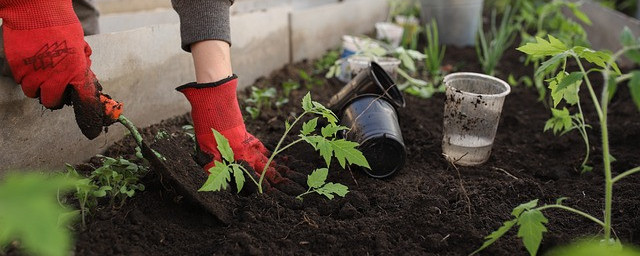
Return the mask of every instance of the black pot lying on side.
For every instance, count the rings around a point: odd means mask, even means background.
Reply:
[[[339,116],[343,113],[341,111],[355,98],[361,95],[369,94],[382,96],[386,99],[396,108],[405,107],[405,99],[393,80],[380,65],[372,61],[370,66],[359,73],[335,95],[330,100],[327,107]]]
[[[396,110],[388,100],[378,95],[366,94],[357,97],[350,102],[343,111],[342,117],[339,124],[350,128],[350,130],[342,134],[345,139],[359,143],[359,149],[363,154],[370,165],[371,169],[361,168],[370,176],[376,178],[384,178],[389,176],[401,169],[404,165],[406,157],[405,147],[398,121]]]

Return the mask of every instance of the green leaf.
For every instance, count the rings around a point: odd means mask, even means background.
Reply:
[[[313,102],[312,104],[311,95],[309,91],[303,98],[302,101],[302,107],[304,111],[311,111],[313,107]]]
[[[221,162],[215,161],[214,166],[208,170],[210,174],[207,180],[203,185],[198,191],[218,191],[227,189],[230,178],[230,170],[229,166],[225,165]]]
[[[231,167],[233,172],[236,185],[237,193],[240,193],[244,185],[245,181],[245,179],[243,171],[238,165],[232,165]]]
[[[512,212],[512,216],[518,218],[523,211],[531,209],[537,206],[538,202],[538,199],[534,199],[534,200],[522,204],[514,208]]]
[[[337,66],[332,66],[328,69],[330,70],[325,74],[325,78],[329,79],[335,76],[336,72]]]
[[[511,220],[504,222],[502,226],[492,233],[485,237],[486,240],[481,247],[476,250],[469,255],[473,255],[477,253],[486,248],[509,231],[516,223],[518,219],[513,219],[515,220]]]
[[[588,25],[592,25],[592,23],[588,16],[583,12],[579,9],[578,5],[574,3],[568,3],[567,5],[571,10],[575,17],[577,18],[584,23]]]
[[[567,246],[557,247],[553,249],[545,255],[552,256],[636,256],[640,255],[640,250],[636,246],[629,244],[622,245],[618,240],[615,244],[611,244],[604,241],[599,241],[595,239],[590,239],[573,243]]]
[[[568,55],[568,53],[564,52],[562,53],[554,56],[546,61],[544,61],[536,71],[535,73],[535,77],[542,77],[542,75],[555,69],[561,61],[565,60],[565,59]]]
[[[335,137],[336,133],[341,130],[346,130],[350,129],[344,126],[340,126],[335,124],[328,124],[328,125],[324,127],[321,129],[321,133],[323,137],[328,138]]]
[[[632,46],[636,44],[636,40],[635,37],[629,27],[625,26],[622,31],[620,37],[620,41],[623,46],[628,46],[626,47]]]
[[[316,130],[318,118],[317,117],[313,119],[312,119],[307,122],[303,123],[302,127],[301,134],[305,136],[310,134]]]
[[[633,71],[632,73],[632,77],[628,83],[628,84],[630,91],[631,96],[639,111],[640,111],[640,71]]]
[[[349,192],[348,187],[342,184],[329,182],[320,188],[313,190],[316,192],[327,197],[328,199],[332,199],[334,198],[334,194],[343,197]]]
[[[597,65],[602,68],[606,68],[607,63],[612,57],[610,53],[602,51],[597,51],[587,48],[579,46],[573,47],[573,49],[579,57],[583,58],[589,62]],[[616,74],[620,74],[620,70],[614,61],[611,66]]]
[[[357,149],[358,143],[341,139],[339,140],[330,141],[331,147],[333,149],[335,157],[336,157],[342,168],[346,168],[346,162],[370,169],[370,167],[366,159],[362,153]]]
[[[549,222],[544,216],[541,211],[535,209],[531,209],[523,212],[518,218],[518,222],[519,228],[517,236],[522,238],[524,244],[530,255],[536,255],[541,241],[543,233],[547,231],[546,227],[543,225]]]
[[[567,108],[563,108],[562,110],[552,108],[552,117],[545,123],[544,131],[551,129],[553,129],[554,134],[558,134],[560,132],[565,132],[571,130],[573,127],[572,119],[570,114]]]
[[[59,175],[54,176],[37,173],[11,173],[4,175],[0,185],[0,249],[16,239],[20,241],[21,247],[26,255],[45,255],[60,256],[69,255],[72,243],[71,233],[67,227],[72,219],[66,217],[74,211],[58,203],[56,196],[59,193],[63,194],[74,189],[76,180],[67,176]]]
[[[413,60],[407,53],[403,51],[399,54],[399,58],[404,66],[409,70],[412,72],[415,72],[416,70],[415,64]]]
[[[326,179],[328,175],[328,169],[326,168],[320,168],[315,170],[309,175],[308,176],[307,181],[307,185],[311,188],[319,188],[323,185],[325,184]]]
[[[540,57],[556,55],[568,50],[567,46],[563,43],[551,35],[548,35],[549,42],[540,37],[536,37],[536,43],[528,43],[516,49],[534,57]]]
[[[583,77],[583,73],[581,72],[572,72],[567,76],[562,79],[557,86],[556,90],[562,90],[566,88],[571,85],[575,84],[576,82],[581,81]]]
[[[577,103],[579,99],[578,96],[578,91],[581,84],[582,84],[582,80],[574,81],[578,77],[568,78],[572,75],[567,76],[565,72],[560,72],[557,76],[549,81],[549,89],[551,89],[551,94],[555,108],[563,98],[567,103],[572,105]],[[559,88],[561,84],[564,88]],[[579,72],[574,72],[574,74]]]
[[[567,200],[569,198],[567,197],[561,197],[556,200],[556,204],[561,205],[562,205],[563,201]]]
[[[316,149],[324,159],[327,166],[328,168],[330,165],[333,154],[333,149],[332,145],[330,141],[324,138],[320,137],[323,140],[318,141]]]
[[[233,162],[234,160],[234,155],[233,151],[230,146],[229,141],[220,133],[214,129],[213,128],[211,129],[214,135],[217,144],[217,148],[220,152],[222,156],[223,159],[229,162]]]

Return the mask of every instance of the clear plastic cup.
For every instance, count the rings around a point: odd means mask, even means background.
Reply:
[[[365,69],[369,67],[371,62],[374,61],[382,67],[395,81],[397,77],[397,69],[401,62],[397,59],[392,57],[374,57],[374,58],[366,56],[355,56],[355,55],[348,58],[349,67],[350,69],[351,77],[355,77],[358,73]]]
[[[444,79],[446,90],[444,113],[444,123],[442,147],[443,153],[448,161],[457,165],[468,166],[481,164],[487,161],[490,155],[498,125],[505,97],[510,93],[510,87],[506,82],[494,77],[477,73],[460,72],[447,75]]]

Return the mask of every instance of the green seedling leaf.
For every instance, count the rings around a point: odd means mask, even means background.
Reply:
[[[591,172],[593,169],[593,167],[585,164],[586,165],[582,165],[581,168],[581,173],[583,174],[587,172]]]
[[[637,246],[629,244],[621,245],[618,239],[613,246],[608,243],[595,240],[584,240],[565,246],[552,249],[547,255],[550,256],[612,256],[640,256],[640,250]]]
[[[232,165],[232,168],[231,166],[234,176],[234,177],[236,184],[237,193],[240,193],[244,185],[245,181],[244,173],[240,167],[236,165]]]
[[[557,199],[556,202],[557,205],[562,205],[563,201],[567,200],[569,198],[565,197],[561,197]]]
[[[548,35],[549,41],[542,39],[544,38],[536,37],[536,43],[528,43],[516,49],[534,57],[540,57],[557,55],[567,50],[568,50],[567,46],[559,40],[552,36],[553,35]]]
[[[504,222],[502,226],[492,233],[485,237],[486,240],[481,247],[476,250],[469,255],[473,255],[477,253],[486,248],[509,231],[516,223],[518,219],[513,219],[515,220],[511,220]]]
[[[341,126],[331,123],[321,129],[321,133],[323,137],[328,138],[335,137],[336,133],[339,131],[343,130],[347,130],[350,129],[344,126]]]
[[[578,56],[602,68],[606,68],[607,63],[612,57],[610,53],[602,51],[596,51],[588,48],[577,46],[572,49]],[[621,74],[620,70],[614,61],[611,66],[617,75]]]
[[[325,183],[326,179],[328,175],[328,169],[326,168],[315,169],[310,175],[308,175],[307,181],[307,185],[311,188],[318,188],[322,187]]]
[[[313,108],[309,111],[312,113],[318,114],[325,118],[329,123],[334,124],[338,121],[337,116],[330,110],[320,103],[316,102],[317,101],[312,101],[312,104]]]
[[[566,76],[564,77],[557,86],[556,90],[562,90],[573,84],[577,83],[577,82],[582,80],[583,76],[583,73],[581,72],[573,72]]]
[[[335,76],[337,76],[336,73],[336,69],[339,69],[338,66],[332,66],[328,69],[330,70],[325,74],[325,78],[329,79]]]
[[[304,111],[310,111],[313,109],[313,105],[310,92],[309,92],[303,97],[302,102],[302,107]]]
[[[340,164],[342,168],[345,168],[347,162],[352,164],[371,169],[366,159],[362,153],[356,148],[359,146],[358,143],[341,139],[339,140],[330,141],[331,147],[334,152],[334,154]]]
[[[233,162],[234,160],[234,155],[233,151],[230,146],[229,141],[220,133],[214,129],[212,129],[217,145],[217,148],[221,154],[222,158],[228,162]]]
[[[560,72],[557,76],[549,81],[549,89],[551,89],[551,94],[553,101],[555,107],[564,99],[567,103],[573,105],[577,103],[579,99],[578,96],[579,88],[582,83],[581,79],[574,81],[577,77],[575,74],[574,77],[569,77],[578,72],[574,72],[567,76],[565,72]],[[559,88],[561,84],[563,87]],[[582,76],[580,72],[580,77]]]
[[[567,5],[570,9],[576,18],[577,18],[584,23],[588,25],[592,25],[592,23],[588,16],[583,12],[581,11],[576,3],[567,3]]]
[[[627,46],[627,47],[635,45],[637,43],[635,37],[629,27],[625,26],[622,31],[620,37],[620,41],[623,46]]]
[[[514,208],[512,212],[512,216],[518,218],[523,211],[532,209],[532,208],[536,207],[538,203],[538,199],[535,199],[529,202],[525,203],[524,203]]]
[[[312,119],[307,122],[303,123],[301,133],[301,135],[305,136],[310,134],[316,130],[318,118],[317,117],[313,119]]]
[[[198,191],[202,192],[203,191],[218,191],[227,189],[230,178],[230,170],[228,166],[218,161],[214,161],[214,166],[208,170],[210,174],[207,180],[203,185]]]
[[[544,129],[545,133],[548,130],[553,129],[553,134],[557,134],[561,132],[572,130],[573,126],[572,118],[567,108],[560,110],[552,108],[552,117],[546,123]]]
[[[543,62],[540,67],[536,70],[535,75],[535,77],[541,77],[546,73],[552,71],[550,70],[555,70],[560,63],[565,60],[569,53],[563,52],[559,54],[558,54]]]
[[[518,218],[518,222],[519,228],[517,236],[522,238],[525,247],[530,254],[531,255],[536,255],[542,238],[542,234],[547,231],[547,230],[544,224],[548,223],[548,219],[545,218],[541,211],[534,209],[523,211]]]
[[[65,175],[56,175],[52,176],[38,173],[12,173],[4,176],[0,183],[0,249],[15,240],[19,240],[25,255],[40,255],[63,256],[68,255],[71,250],[72,240],[71,233],[67,227],[72,219],[67,217],[75,212],[58,203],[56,196],[59,193],[65,193],[71,191],[75,188],[76,180]]]
[[[632,73],[632,77],[628,83],[628,84],[630,91],[631,96],[639,111],[640,111],[640,71],[633,71]]]
[[[315,191],[320,194],[325,196],[329,199],[333,199],[334,198],[334,194],[343,197],[349,192],[348,187],[342,184],[329,182],[320,188],[316,189]]]

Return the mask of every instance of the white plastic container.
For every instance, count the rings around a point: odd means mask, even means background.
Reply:
[[[374,61],[382,67],[395,81],[397,77],[397,69],[400,64],[401,63],[399,59],[391,57],[377,57],[373,58],[366,56],[361,56],[353,55],[348,60],[351,77],[355,77],[360,71],[369,67],[371,62]]]
[[[403,36],[404,28],[401,26],[392,23],[384,22],[377,22],[375,25],[376,31],[376,35],[377,39],[382,41],[387,42],[394,48],[399,46]]]
[[[475,40],[481,18],[483,5],[483,0],[421,0],[421,20],[422,24],[429,24],[433,18],[437,21],[440,43],[445,44],[452,44],[458,46],[471,46],[475,45]]]
[[[443,132],[442,151],[448,161],[457,165],[468,166],[478,165],[487,161],[490,155],[498,125],[505,97],[510,93],[510,87],[506,82],[494,77],[477,73],[460,72],[447,75],[444,79],[446,90],[443,124],[444,124]]]

